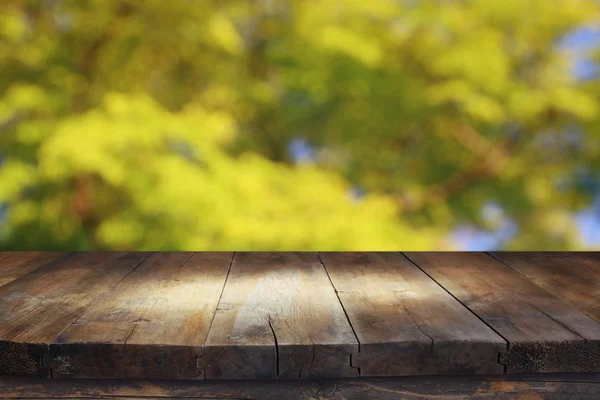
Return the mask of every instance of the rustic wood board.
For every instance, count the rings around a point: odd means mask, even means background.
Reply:
[[[195,379],[203,379],[203,371],[196,368],[196,359],[202,355],[204,343],[227,276],[233,253],[197,253],[172,252],[152,254],[133,272],[124,279],[100,301],[85,311],[81,317],[58,337],[50,346],[51,365],[54,377]]]
[[[4,252],[0,254],[0,287],[15,280],[40,267],[66,255],[66,253],[54,252]]]
[[[315,253],[236,253],[227,282],[206,343],[204,356],[198,359],[205,370],[206,379],[296,378],[357,376],[358,371],[350,366],[350,356],[358,351],[358,343],[326,274]]]
[[[487,254],[481,253],[407,253],[414,263],[399,253],[322,253],[323,265],[316,253],[239,253],[232,259],[232,253],[83,253],[0,252],[0,279],[8,279],[0,288],[0,375],[150,379],[256,379],[261,378],[302,379],[423,374],[479,374],[508,373],[533,372],[600,371],[600,323],[594,319],[598,300],[600,253]]]
[[[508,373],[600,371],[600,324],[591,318],[544,290],[522,275],[503,264],[489,255],[481,253],[405,253],[409,258],[453,295],[493,328],[509,342],[509,347],[503,359]]]
[[[145,258],[145,254],[105,253],[82,253],[73,255],[58,263],[47,264],[8,284],[0,287],[0,375],[16,375],[31,376],[48,374],[48,369],[41,366],[41,356],[48,353],[48,344],[59,334],[72,323],[91,305],[99,299],[138,265]]]
[[[506,341],[497,334],[402,255],[397,253],[320,253],[322,260],[360,342],[360,354],[353,358],[353,365],[360,368],[361,376],[389,376],[468,373],[477,374],[503,373],[504,367],[498,363],[498,354],[506,350]]]
[[[532,400],[595,400],[600,398],[600,377],[596,374],[574,375],[564,374],[556,375],[528,375],[447,377],[391,378],[357,378],[312,380],[181,381],[110,380],[68,379],[37,380],[33,379],[9,379],[0,381],[0,398],[41,399],[107,399],[163,399],[167,398],[249,400],[315,400],[319,399],[340,400],[468,400],[511,400],[515,399]]]
[[[600,322],[600,259],[588,253],[517,253],[493,252],[492,256],[519,272],[547,291],[551,293]]]

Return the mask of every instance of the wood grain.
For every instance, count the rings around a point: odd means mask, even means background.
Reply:
[[[69,379],[36,380],[32,379],[12,379],[0,381],[0,398],[41,399],[162,399],[171,398],[175,399],[282,400],[401,400],[515,400],[597,400],[600,396],[600,378],[598,374],[576,375],[563,374],[559,375],[541,374],[537,375],[479,376],[451,377],[357,378],[312,380],[181,381],[109,380]]]
[[[544,290],[522,275],[486,254],[478,253],[406,253],[416,264],[494,329],[509,342],[509,347],[503,359],[509,373],[586,371],[593,372],[600,372],[600,324],[591,318]]]
[[[506,342],[402,255],[391,253],[320,253],[321,257],[360,341],[360,354],[353,358],[353,365],[360,368],[361,376],[389,376],[470,373],[480,374],[503,373],[503,366],[497,363],[499,353],[506,350]]]
[[[203,355],[203,348],[214,313],[227,276],[233,253],[195,253],[174,252],[170,253],[154,253],[120,283],[99,302],[92,306],[50,345],[51,366],[55,377],[137,378],[184,379],[203,379],[203,371],[196,368],[196,359]]]
[[[0,375],[148,379],[305,379],[368,376],[447,374],[477,374],[537,372],[600,372],[600,323],[597,319],[600,253],[493,253],[406,253],[410,260],[399,253],[322,253],[323,265],[316,253],[239,253],[232,259],[232,253],[82,253],[4,252],[0,256],[0,310]]]
[[[41,366],[41,356],[48,353],[48,344],[59,334],[72,323],[91,305],[100,298],[129,273],[143,260],[145,254],[103,253],[79,253],[67,258],[59,263],[51,263],[37,269],[15,281],[0,287],[0,375],[16,375],[31,376],[48,374],[48,369]]]
[[[54,252],[5,252],[0,254],[0,286],[2,286],[13,281],[46,264],[66,255],[66,253]]]
[[[579,309],[600,322],[600,259],[591,253],[560,253],[556,252],[538,253],[517,253],[495,252],[492,256],[519,272],[547,291],[560,298],[572,306]]]
[[[315,253],[236,253],[226,285],[207,340],[205,356],[199,359],[205,370],[207,379],[224,378],[232,379],[271,378],[295,378],[356,376],[358,371],[350,366],[350,356],[358,351],[358,344],[341,306],[322,266]]]

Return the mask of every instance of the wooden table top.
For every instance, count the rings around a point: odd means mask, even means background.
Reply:
[[[0,375],[63,378],[192,379],[279,379],[471,374],[482,375],[552,372],[600,372],[600,253],[259,253],[119,252],[76,253],[0,252]]]

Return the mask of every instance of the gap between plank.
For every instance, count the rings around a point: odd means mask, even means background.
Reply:
[[[215,313],[213,313],[213,316],[207,332],[207,338],[210,333],[216,314],[216,310],[217,310],[220,304],[225,287],[228,281],[233,261],[236,253],[234,252],[232,255],[228,269],[224,283],[216,306]],[[205,345],[206,343],[206,339],[204,344]]]
[[[351,368],[357,369],[358,374],[359,378],[361,375],[361,371],[359,367],[352,366],[353,356],[358,355],[360,352],[361,346],[360,341],[354,328],[347,312],[344,305],[339,296],[338,290],[335,286],[319,253],[317,253],[317,257],[320,263],[325,271],[328,278],[336,295],[349,324],[349,325],[352,330],[357,342],[358,348],[358,352],[354,354],[350,354],[349,364]]]
[[[226,284],[227,284],[233,262],[237,252],[233,252],[231,258],[228,268],[224,283],[215,308],[213,312],[213,316],[207,331],[202,348],[202,355],[205,355],[206,342],[210,334],[216,315],[218,309],[223,295]],[[196,357],[196,369],[197,367],[196,375],[198,375],[199,361],[200,357]],[[202,378],[200,379],[205,379],[205,373],[202,368]]]
[[[69,324],[64,327],[54,338],[51,343],[48,343],[48,351],[47,355],[50,359],[50,345],[65,331],[72,325],[76,323],[85,313],[89,309],[99,302],[111,292],[113,291],[115,287],[123,281],[141,265],[147,260],[150,255],[148,252],[145,257],[140,261],[126,274],[109,289],[102,295],[98,298],[82,311],[78,318]],[[51,365],[46,368],[48,368],[50,377],[53,378],[53,371]],[[120,256],[115,259],[119,259],[125,257],[127,254]],[[43,363],[42,361],[41,368],[44,367]],[[42,359],[43,361],[43,354]]]
[[[35,271],[39,270],[39,269],[47,266],[54,263],[61,262],[65,261],[66,259],[71,258],[74,254],[76,252],[68,252],[68,253],[56,259],[50,261],[40,266],[29,272],[25,275],[23,276],[26,276],[30,274]]]
[[[529,281],[529,278],[525,275],[519,271],[515,269],[511,266],[502,260],[493,255],[491,252],[484,252],[484,254],[485,254],[502,264],[520,275],[528,279]]]
[[[539,308],[534,304],[530,303],[528,299],[517,294],[519,298],[542,314],[544,315],[559,325],[581,338],[586,342],[589,341],[583,337],[577,332],[572,329],[568,326],[561,322],[555,319],[555,318]],[[493,259],[521,276],[529,282],[536,286],[541,291],[548,293],[551,297],[555,297],[552,293],[547,291],[533,282],[531,279],[519,271],[516,270],[508,264],[497,258],[488,252],[484,253],[489,256]],[[563,301],[557,298],[558,300]]]
[[[7,283],[10,283],[18,281],[34,273],[47,266],[55,263],[62,262],[72,257],[75,253],[76,252],[67,252],[67,253],[55,259],[49,261],[39,266],[25,274],[14,280]],[[4,286],[5,284],[4,285],[0,285],[0,287]]]
[[[48,368],[48,377],[53,379],[53,371],[51,367],[50,356],[49,358],[50,352],[50,342],[46,346],[46,352],[40,355],[39,362],[40,371],[38,373],[38,377],[43,377],[42,372],[44,368]],[[44,264],[41,266],[31,271],[23,276],[18,279],[20,279],[36,271],[45,266],[58,262],[62,262],[72,257],[76,252],[68,252],[68,253],[56,259]],[[47,364],[48,362],[48,366],[45,366],[45,359]],[[63,331],[66,329],[64,327]]]
[[[546,292],[550,294],[551,296],[556,297],[554,294],[546,290],[531,279],[526,275],[514,268],[510,265],[504,261],[498,258],[489,252],[484,253],[489,256],[498,262],[515,272],[522,276],[526,279],[532,283],[541,290]],[[573,331],[572,329],[567,326],[556,320],[551,316],[542,311],[532,304],[528,302],[524,297],[523,299],[525,301],[537,310],[545,315],[568,330],[572,332],[581,337],[578,333]],[[585,310],[577,308],[568,304],[570,306],[584,314],[589,317],[595,320],[596,318],[585,311]],[[584,338],[584,340],[588,340]]]
[[[509,350],[510,346],[510,341],[508,340],[495,329],[486,322],[478,315],[467,306],[436,280],[417,264],[409,257],[402,252],[398,252],[401,255],[439,286],[472,314],[488,327],[506,342],[506,350]],[[497,362],[503,366],[504,372],[506,375],[507,371],[507,365],[499,362],[502,356],[502,353],[499,353]]]
[[[124,341],[123,346],[123,353],[125,354],[127,351],[127,344],[130,337],[136,329],[138,325],[134,323],[134,325]],[[183,267],[194,255],[195,253],[192,252],[187,259],[184,260],[182,264],[178,267],[179,269]],[[128,378],[127,373],[127,367],[124,367],[124,372],[127,378]]]

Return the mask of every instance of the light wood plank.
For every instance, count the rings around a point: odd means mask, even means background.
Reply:
[[[47,264],[11,283],[0,287],[0,375],[18,375],[31,376],[48,374],[49,370],[41,366],[41,356],[48,353],[49,343],[80,316],[88,307],[100,298],[137,266],[144,258],[145,254],[105,253],[79,253],[56,263]]]
[[[204,371],[196,368],[196,358],[203,355],[203,346],[223,288],[233,253],[194,253],[174,252],[170,253],[154,253],[100,301],[90,308],[72,325],[59,336],[50,347],[53,377],[140,378],[183,379],[201,379]]]
[[[525,277],[486,254],[480,253],[407,253],[408,257],[492,327],[509,342],[509,348],[504,359],[509,373],[548,372],[600,372],[600,324],[591,318],[536,285]]]
[[[66,256],[66,253],[54,252],[12,252],[8,253],[0,253],[0,287],[15,280],[42,266],[62,257]]]
[[[321,257],[360,341],[360,354],[353,358],[353,365],[360,368],[361,376],[388,376],[466,373],[489,374],[503,372],[503,366],[497,363],[499,353],[506,350],[506,342],[402,255],[391,253],[320,253]]]
[[[357,369],[350,367],[350,356],[358,351],[357,341],[325,272],[315,253],[236,253],[231,269],[206,345],[206,355],[199,359],[205,369],[207,379],[222,378],[295,378],[357,376]]]
[[[579,309],[600,322],[600,260],[589,253],[557,253],[553,252],[543,253],[518,253],[494,252],[493,256],[528,278],[541,287],[568,303],[572,306]]]

